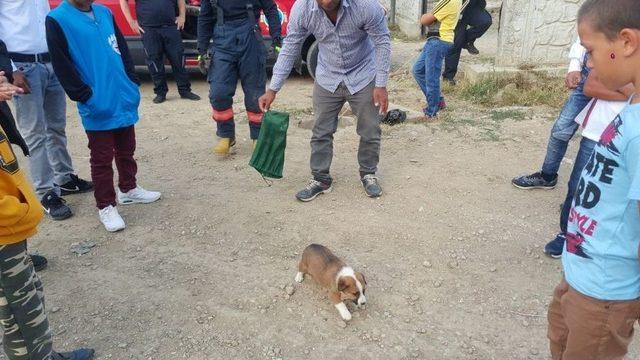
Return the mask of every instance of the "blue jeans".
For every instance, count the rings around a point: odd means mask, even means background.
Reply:
[[[434,37],[427,40],[421,53],[413,67],[413,75],[426,98],[427,104],[427,108],[425,114],[428,116],[436,116],[439,109],[439,103],[443,98],[441,92],[440,81],[444,60],[447,55],[453,46],[453,43],[443,41],[438,38]]]
[[[29,161],[30,173],[36,193],[41,198],[48,192],[53,190],[60,196],[60,190],[56,185],[62,185],[69,181],[73,170],[72,161],[67,149],[66,124],[66,95],[52,68],[51,63],[19,63],[15,64],[25,75],[32,92],[28,95],[19,95],[14,98],[16,110],[17,125],[28,146],[30,153]]]
[[[552,128],[545,157],[542,168],[543,173],[549,175],[557,175],[562,160],[565,155],[569,142],[575,133],[579,126],[575,121],[576,116],[581,112],[591,99],[591,98],[584,95],[583,90],[584,82],[588,76],[589,70],[585,66],[582,70],[583,79],[575,90],[569,96]]]
[[[560,221],[560,227],[563,234],[567,232],[568,219],[574,196],[578,184],[583,170],[594,151],[597,142],[584,137],[583,137],[580,144],[568,185],[568,189],[565,201],[562,209]]]

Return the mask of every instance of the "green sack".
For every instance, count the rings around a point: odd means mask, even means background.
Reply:
[[[269,111],[264,114],[259,137],[257,142],[251,159],[249,165],[257,170],[264,177],[279,179],[283,177],[282,175],[284,164],[286,144],[286,137],[289,124],[289,114],[281,112]]]

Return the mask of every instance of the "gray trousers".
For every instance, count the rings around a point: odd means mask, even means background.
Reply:
[[[73,170],[72,161],[67,149],[66,126],[66,95],[54,72],[50,63],[17,63],[15,64],[25,75],[31,88],[31,94],[16,96],[15,100],[17,123],[20,131],[26,142],[30,152],[30,173],[37,195],[41,198],[48,192],[53,190],[60,195],[60,190],[55,184],[61,185],[69,181]]]
[[[315,83],[313,94],[313,104],[315,116],[315,124],[312,132],[310,165],[314,179],[322,183],[331,184],[330,168],[333,155],[333,138],[338,126],[339,114],[347,101],[357,118],[357,133],[360,137],[358,156],[361,174],[376,174],[379,161],[381,134],[379,109],[373,104],[373,92],[375,85],[374,81],[356,94],[350,94],[343,82],[333,94]]]

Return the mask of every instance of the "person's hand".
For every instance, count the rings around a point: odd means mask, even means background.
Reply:
[[[268,89],[265,94],[261,96],[258,100],[259,106],[262,112],[266,112],[269,111],[271,105],[274,101],[276,97],[277,93],[277,92],[270,89]]]
[[[0,84],[7,83],[8,83],[8,80],[6,76],[5,77],[5,73],[4,71],[0,71]]]
[[[177,29],[179,30],[183,30],[184,29],[185,21],[186,21],[184,16],[178,16],[176,19],[175,24],[177,25]]]
[[[375,87],[373,93],[373,100],[376,107],[379,107],[379,113],[382,115],[387,113],[388,109],[389,102],[388,101],[388,93],[386,87]]]
[[[282,46],[282,38],[274,38],[272,41],[272,46],[274,50],[274,51],[278,52],[281,50]]]
[[[22,89],[16,86],[9,83],[3,75],[0,75],[0,101],[7,101],[12,99],[14,95],[23,93]],[[4,79],[5,81],[1,80]]]
[[[578,85],[582,79],[582,75],[580,71],[574,71],[568,73],[565,79],[565,86],[569,89],[575,89]]]
[[[135,33],[138,35],[140,35],[145,32],[144,31],[143,28],[139,25],[138,21],[134,19],[131,19],[131,21],[129,21],[129,25],[134,32]]]
[[[24,94],[30,94],[31,92],[30,86],[28,81],[25,75],[21,72],[17,71],[13,73],[13,85],[18,87],[21,88]]]

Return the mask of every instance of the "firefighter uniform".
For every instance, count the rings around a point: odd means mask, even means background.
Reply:
[[[217,135],[221,138],[214,151],[220,154],[226,154],[235,142],[235,126],[232,106],[238,80],[240,80],[245,96],[245,106],[249,123],[251,139],[257,140],[263,116],[258,104],[258,98],[265,93],[266,81],[266,58],[267,52],[257,23],[262,11],[266,17],[274,47],[281,47],[281,22],[277,6],[273,0],[202,0],[198,23],[198,49],[202,55],[211,50],[211,63],[209,68],[210,100],[213,110],[213,118],[217,125]],[[208,46],[213,38],[211,49]]]

